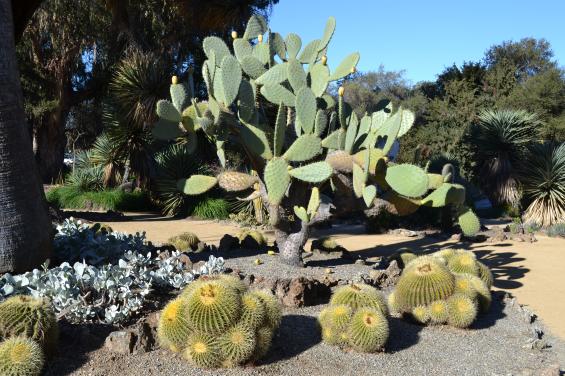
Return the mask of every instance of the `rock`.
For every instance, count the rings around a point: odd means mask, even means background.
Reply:
[[[539,372],[539,376],[557,376],[561,375],[560,365],[558,364],[553,364],[543,369]]]
[[[450,240],[455,241],[459,241],[457,242],[461,241],[462,237],[462,234],[455,234],[450,237]]]
[[[178,260],[183,264],[186,269],[191,270],[193,269],[193,264],[190,259],[188,255],[185,253],[183,253],[179,255]]]
[[[105,341],[104,346],[108,351],[121,354],[129,354],[133,352],[133,348],[135,344],[135,338],[133,333],[127,329],[123,331],[117,331],[111,332],[108,336]]]
[[[333,272],[334,271],[330,268],[326,268],[325,271],[326,274],[332,274]]]
[[[358,265],[366,265],[366,263],[364,259],[360,258],[356,260],[355,259],[355,264]]]
[[[263,288],[272,291],[279,299],[284,306],[291,307],[300,307],[316,305],[328,302],[331,295],[331,288],[338,283],[332,279],[326,278],[320,282],[320,280],[303,277],[288,279],[289,278],[272,279],[265,279],[252,282],[253,287]],[[253,281],[255,278],[248,278]]]
[[[227,234],[226,234],[220,239],[218,250],[221,252],[229,251],[230,250],[239,247],[239,240],[237,237]]]
[[[401,270],[396,260],[392,260],[388,266],[385,270],[373,270],[369,272],[368,278],[365,282],[373,286],[381,289],[394,286],[397,282],[401,274]]]

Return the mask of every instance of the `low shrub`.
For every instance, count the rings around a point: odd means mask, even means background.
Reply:
[[[70,185],[53,188],[46,193],[47,202],[59,208],[68,209],[90,209],[139,212],[140,211],[151,211],[153,207],[148,196],[145,192],[138,191],[134,192],[125,192],[121,190],[83,191],[78,186]]]
[[[220,198],[212,198],[208,197],[196,203],[192,211],[192,216],[201,219],[228,219],[230,212],[230,206],[227,200]]]
[[[565,237],[565,223],[559,223],[549,227],[547,230],[547,235],[551,237]]]

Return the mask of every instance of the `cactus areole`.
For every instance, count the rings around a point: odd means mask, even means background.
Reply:
[[[275,231],[280,258],[289,265],[302,266],[301,252],[309,236],[311,225],[329,219],[332,206],[330,189],[339,189],[339,182],[346,182],[351,194],[364,201],[368,207],[388,201],[387,210],[400,215],[413,213],[418,206],[456,206],[465,218],[465,224],[472,223],[470,210],[465,207],[457,186],[416,166],[393,164],[387,157],[395,141],[407,133],[414,123],[414,113],[401,108],[394,110],[390,104],[376,112],[359,117],[344,100],[344,87],[340,88],[336,99],[327,92],[329,83],[343,79],[354,72],[360,57],[358,53],[351,53],[331,70],[327,62],[326,53],[335,30],[335,19],[330,17],[321,38],[304,44],[298,35],[291,33],[285,37],[270,30],[262,16],[251,16],[243,36],[231,39],[231,47],[214,35],[203,40],[203,48],[207,58],[201,67],[208,94],[207,102],[198,104],[194,98],[194,85],[190,75],[187,83],[172,82],[170,93],[172,99],[159,101],[157,105],[158,120],[153,129],[154,137],[161,140],[181,140],[196,150],[197,132],[201,132],[216,147],[219,164],[225,169],[216,176],[194,175],[178,181],[178,189],[189,195],[202,194],[217,186],[228,192],[239,192],[242,200],[262,199],[269,212],[270,222]],[[257,171],[257,176],[226,170],[225,143],[235,144],[248,155],[250,169]],[[460,226],[474,231],[476,226]]]

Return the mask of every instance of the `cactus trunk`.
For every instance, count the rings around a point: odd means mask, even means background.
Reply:
[[[288,265],[303,267],[302,254],[303,247],[306,243],[309,236],[309,225],[303,222],[299,231],[294,233],[288,233],[285,231],[278,229],[275,231],[277,244],[279,248],[280,256],[281,260]]]

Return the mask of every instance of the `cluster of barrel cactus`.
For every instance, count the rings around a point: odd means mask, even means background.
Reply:
[[[361,352],[370,353],[383,350],[389,336],[388,309],[384,296],[376,289],[366,284],[350,284],[337,289],[332,296],[329,306],[322,310],[318,320],[321,327],[323,341],[329,344],[351,349]]]
[[[256,362],[268,353],[274,333],[280,324],[282,316],[280,304],[277,299],[271,292],[262,290],[248,290],[247,286],[235,275],[222,275],[212,278],[204,278],[190,284],[179,297],[169,303],[162,311],[158,328],[158,334],[161,345],[181,354],[200,368],[234,367],[242,364]]]
[[[30,376],[39,375],[43,368],[45,356],[51,356],[55,351],[58,339],[58,326],[56,318],[48,302],[43,299],[26,296],[14,296],[0,303],[0,348],[0,374],[8,376]]]
[[[216,147],[219,161],[224,170],[214,176],[194,175],[178,181],[178,188],[188,195],[199,195],[217,186],[229,192],[249,191],[248,200],[262,198],[269,210],[271,224],[277,229],[277,244],[286,263],[300,264],[300,252],[308,237],[308,226],[323,218],[320,202],[327,198],[317,189],[327,182],[334,190],[336,176],[341,173],[351,176],[353,193],[369,207],[384,201],[389,209],[398,215],[408,215],[424,205],[434,207],[450,205],[458,209],[460,227],[467,235],[479,231],[479,220],[465,204],[465,188],[452,182],[452,174],[431,174],[416,165],[391,163],[388,156],[395,141],[409,131],[415,121],[412,111],[400,108],[394,111],[390,104],[376,112],[359,117],[343,99],[344,89],[339,88],[337,100],[326,92],[330,83],[342,79],[355,72],[360,57],[357,52],[349,55],[331,71],[326,53],[336,25],[334,17],[329,18],[322,37],[302,46],[302,38],[292,33],[285,38],[270,30],[262,16],[252,16],[242,38],[234,32],[232,49],[221,39],[214,36],[204,39],[203,48],[207,58],[202,71],[208,94],[208,102],[199,103],[193,98],[194,90],[191,83],[188,90],[175,76],[170,89],[171,99],[157,102],[157,114],[160,119],[152,130],[156,138],[167,140],[175,139],[188,144],[191,151],[196,149],[196,132],[203,132]],[[258,172],[258,176],[227,169],[224,149],[226,142],[238,142],[249,157],[251,169]],[[310,198],[300,193],[311,190]],[[304,187],[293,191],[292,185]]]
[[[411,315],[413,319],[422,324],[446,324],[460,328],[466,328],[473,324],[479,312],[488,312],[492,301],[490,289],[493,283],[493,276],[489,268],[478,260],[473,252],[464,250],[446,249],[432,254],[418,257],[404,257],[407,262],[395,289],[389,296],[388,301],[391,311]]]

